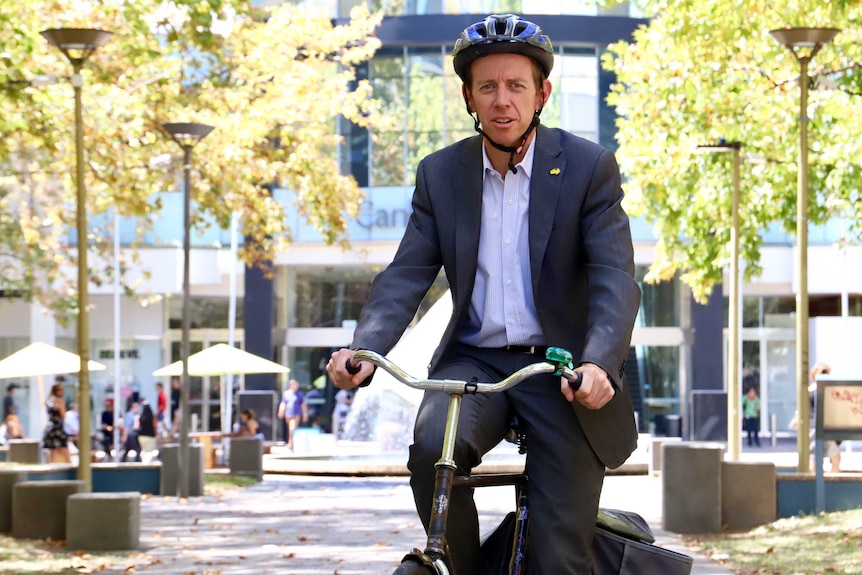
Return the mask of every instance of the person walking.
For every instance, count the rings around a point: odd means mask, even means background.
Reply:
[[[462,95],[479,136],[462,140],[424,158],[417,168],[412,214],[392,263],[375,278],[349,347],[332,353],[326,369],[336,388],[351,389],[369,380],[374,366],[363,361],[354,375],[346,367],[357,348],[388,354],[412,320],[421,301],[443,267],[450,286],[454,312],[429,365],[429,378],[498,381],[520,368],[542,360],[548,345],[570,349],[584,381],[575,393],[560,377],[541,375],[500,394],[464,394],[455,451],[458,473],[467,474],[507,434],[511,413],[517,413],[530,443],[525,467],[531,483],[528,574],[585,575],[591,574],[591,547],[605,469],[619,467],[637,447],[634,411],[622,372],[641,295],[634,274],[633,247],[628,219],[621,205],[623,194],[618,166],[611,151],[562,130],[543,127],[538,118],[553,89],[548,77],[555,60],[551,41],[535,23],[511,14],[490,16],[464,29],[452,52],[455,71],[462,81]],[[417,510],[427,531],[433,491],[435,464],[439,458],[449,397],[444,392],[426,392],[419,408],[408,463]],[[484,575],[475,503],[469,490],[454,490],[449,508],[448,543],[457,573]]]
[[[64,430],[64,420],[66,412],[64,394],[64,387],[62,383],[55,383],[51,388],[50,394],[46,402],[46,408],[49,422],[43,434],[43,447],[49,450],[48,463],[71,463],[71,458],[68,446],[68,437]]]
[[[140,412],[138,420],[138,442],[141,454],[141,459],[148,462],[156,450],[157,421],[152,409],[147,399],[142,397],[140,403]]]
[[[288,388],[284,392],[277,413],[278,417],[286,422],[286,447],[291,451],[294,446],[294,433],[300,422],[307,421],[308,417],[307,406],[304,400],[304,396],[300,388],[300,384],[298,380],[292,379],[288,383]]]
[[[159,436],[169,436],[170,424],[168,420],[168,398],[163,385],[161,382],[157,382],[156,385],[157,396],[156,419],[156,434]]]
[[[133,461],[141,462],[141,448],[139,440],[139,427],[140,423],[139,414],[139,404],[133,400],[129,405],[129,407],[123,418],[122,425],[122,450],[121,461],[126,462],[130,453],[134,453]]]

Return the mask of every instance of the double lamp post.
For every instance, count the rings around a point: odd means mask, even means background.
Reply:
[[[82,98],[83,79],[81,71],[88,58],[111,38],[112,33],[98,29],[57,28],[45,30],[41,33],[48,43],[61,51],[73,66],[71,82],[74,89],[75,103],[74,119],[76,156],[76,214],[78,271],[76,348],[80,361],[77,398],[80,415],[80,437],[91,436],[90,378],[89,369],[90,352],[88,294],[89,279],[87,255],[88,238],[87,221],[87,199],[85,181]],[[191,154],[195,144],[211,132],[214,127],[195,123],[166,123],[161,126],[184,151],[184,203],[183,226],[184,231],[183,252],[184,256],[182,298],[182,333],[181,356],[183,369],[180,405],[181,415],[179,476],[179,495],[187,498],[189,490],[189,397],[190,385],[187,365],[190,345],[190,203]],[[92,489],[91,446],[89,441],[81,441],[79,447],[78,478],[86,483],[87,492]],[[116,400],[119,404],[118,388],[119,382],[114,382]]]

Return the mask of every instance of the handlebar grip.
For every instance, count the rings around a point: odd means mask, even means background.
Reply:
[[[360,367],[358,363],[357,364],[353,363],[349,357],[345,363],[345,370],[352,375],[359,373]],[[371,382],[372,376],[371,375],[359,384],[358,387],[365,387],[369,386]]]
[[[357,374],[360,370],[359,365],[352,362],[350,358],[348,358],[345,363],[345,368],[348,373],[352,375]]]
[[[572,391],[575,392],[580,388],[582,382],[583,376],[581,372],[574,372],[575,376],[575,380],[573,381],[569,380],[569,385]]]

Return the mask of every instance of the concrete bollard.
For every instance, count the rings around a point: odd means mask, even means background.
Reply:
[[[70,495],[67,500],[66,527],[66,548],[72,550],[105,551],[138,549],[140,534],[140,504],[141,494],[137,492],[114,492],[112,493],[81,493]]]
[[[9,440],[9,445],[8,460],[12,462],[28,464],[38,464],[42,463],[42,454],[41,441],[35,440],[21,439],[23,440]]]
[[[0,468],[0,533],[7,533],[11,532],[12,518],[12,498],[14,485],[27,480],[27,473],[20,469],[8,469]]]
[[[723,526],[731,530],[745,530],[777,520],[777,482],[775,465],[770,462],[722,462],[721,471],[721,501]]]
[[[12,534],[14,538],[31,539],[50,539],[58,541],[66,539],[66,500],[70,495],[83,492],[86,488],[86,482],[78,480],[59,480],[57,481],[25,481],[17,483],[13,486],[12,517]]]
[[[263,453],[263,439],[255,437],[238,437],[230,439],[229,462],[229,473],[233,475],[252,477],[259,481],[263,479],[263,467],[262,463]]]
[[[179,444],[167,444],[162,446],[159,453],[162,464],[161,475],[161,494],[168,496],[177,496],[179,491]],[[199,444],[189,444],[189,451],[190,460],[187,465],[189,479],[188,496],[202,496],[204,492],[204,447]]]
[[[652,436],[649,439],[649,451],[648,470],[650,475],[658,475],[662,468],[662,445],[671,442],[681,442],[682,438],[676,437]]]
[[[662,449],[663,528],[670,532],[691,534],[720,532],[722,523],[721,510],[721,465],[725,448],[721,444],[696,442],[664,443]]]

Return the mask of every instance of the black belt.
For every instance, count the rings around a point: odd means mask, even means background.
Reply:
[[[508,345],[502,348],[507,351],[541,356],[545,357],[548,347],[549,346],[527,345]]]

